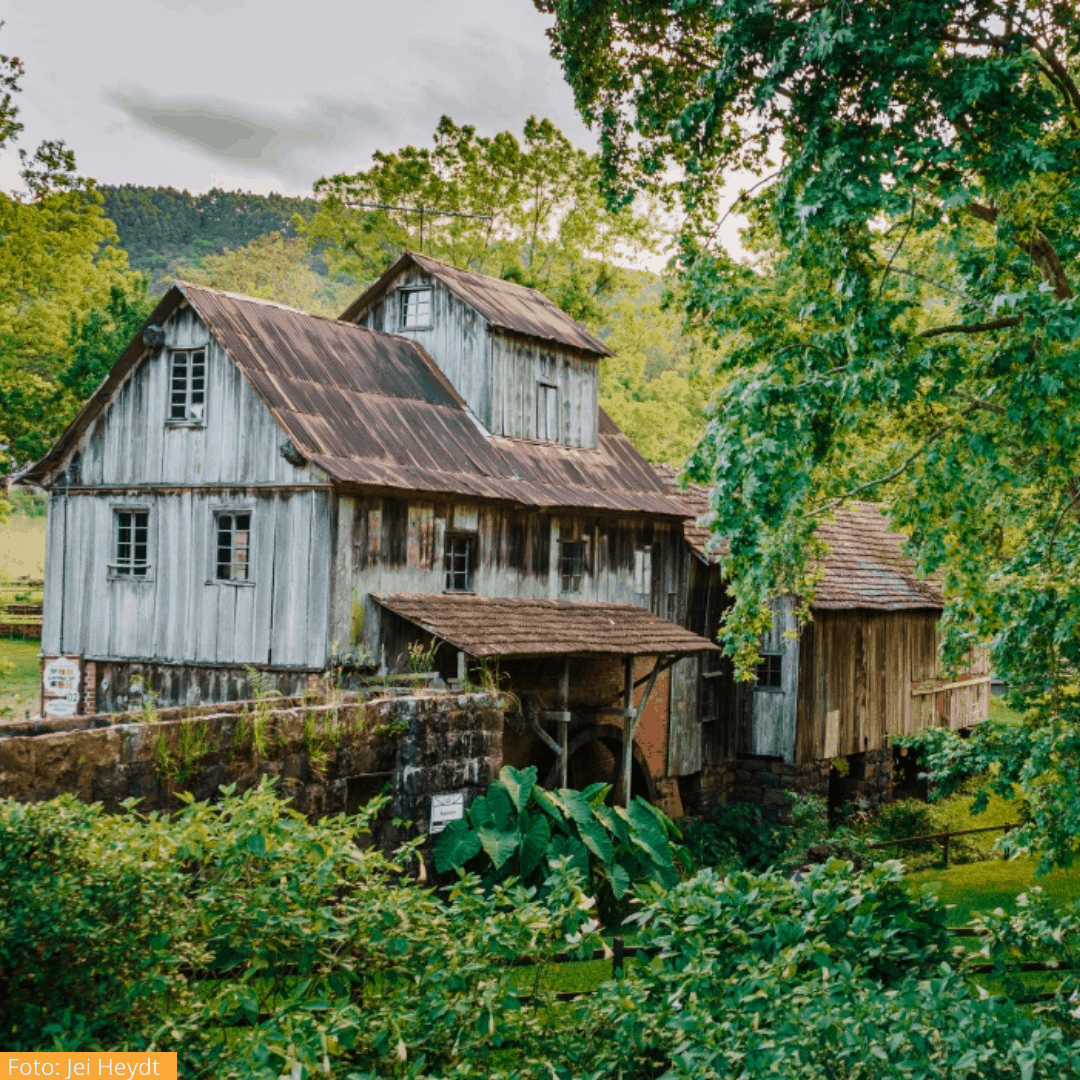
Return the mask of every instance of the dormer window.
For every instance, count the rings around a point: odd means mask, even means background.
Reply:
[[[401,300],[402,328],[414,330],[430,328],[432,324],[431,313],[431,289],[427,288],[403,290]]]
[[[171,373],[169,419],[171,423],[202,424],[205,414],[206,349],[174,350],[171,355]]]
[[[537,411],[536,436],[537,440],[559,442],[559,428],[558,387],[552,384],[540,382],[537,386]]]

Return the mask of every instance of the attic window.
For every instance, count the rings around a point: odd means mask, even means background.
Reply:
[[[537,384],[537,439],[547,441],[558,441],[558,391],[557,386],[543,382]]]
[[[431,314],[431,288],[405,290],[402,295],[402,329],[426,329],[432,325]]]
[[[175,350],[172,354],[169,422],[200,424],[204,420],[205,406],[206,355],[204,349],[191,350]]]

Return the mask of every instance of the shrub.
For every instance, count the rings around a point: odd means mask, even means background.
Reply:
[[[433,851],[436,868],[441,874],[456,868],[475,871],[488,886],[513,878],[528,885],[543,886],[554,860],[564,859],[589,882],[606,922],[614,922],[628,911],[625,901],[632,885],[649,880],[669,887],[678,880],[672,837],[679,835],[670,819],[643,799],[635,798],[627,808],[605,805],[612,786],[597,783],[581,791],[570,789],[544,790],[537,785],[537,769],[533,766],[521,771],[504,765],[498,780],[491,783],[485,795],[475,798],[462,820],[450,822],[436,840]]]

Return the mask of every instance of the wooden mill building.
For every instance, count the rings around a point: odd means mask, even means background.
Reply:
[[[779,602],[756,686],[735,685],[714,641],[726,593],[698,517],[708,508],[703,489],[678,490],[671,472],[649,466],[598,406],[598,367],[608,349],[538,292],[407,252],[336,320],[181,282],[170,289],[69,429],[21,478],[49,491],[43,659],[64,658],[44,687],[45,710],[55,714],[125,710],[148,687],[163,705],[199,704],[248,696],[253,667],[289,696],[332,673],[342,679],[431,666],[448,682],[496,682],[519,702],[504,731],[503,760],[538,765],[547,782],[628,781],[675,814],[710,786],[715,798],[738,794],[739,775],[766,762],[818,775],[833,757],[884,763],[890,736],[931,722],[966,726],[986,716],[988,677],[983,666],[946,683],[936,667],[940,592],[917,579],[876,509],[861,506],[839,513],[824,535],[832,547],[811,623],[795,635],[790,603]]]
[[[410,646],[431,648],[444,678],[480,679],[479,661],[496,667],[522,703],[520,722],[507,731],[506,760],[539,763],[547,772],[570,755],[569,781],[614,775],[627,723],[637,732],[628,744],[635,787],[678,810],[678,786],[668,775],[669,748],[699,719],[672,684],[670,669],[680,658],[717,650],[715,644],[683,628],[683,506],[597,405],[599,362],[609,350],[537,291],[406,253],[336,321],[182,282],[169,290],[75,421],[46,456],[21,477],[50,491],[43,655],[68,658],[80,667],[80,693],[46,697],[47,712],[123,710],[146,685],[164,705],[235,699],[250,693],[247,668],[259,668],[283,693],[294,694],[326,672],[408,671]]]

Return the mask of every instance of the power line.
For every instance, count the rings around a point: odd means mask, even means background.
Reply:
[[[478,219],[488,221],[492,220],[492,216],[462,212],[442,211],[422,206],[412,207],[363,202],[346,202],[342,204],[348,208],[357,208],[391,210],[413,213],[418,213],[420,218],[420,252],[423,253],[424,218],[425,214],[430,217],[449,216]]]

